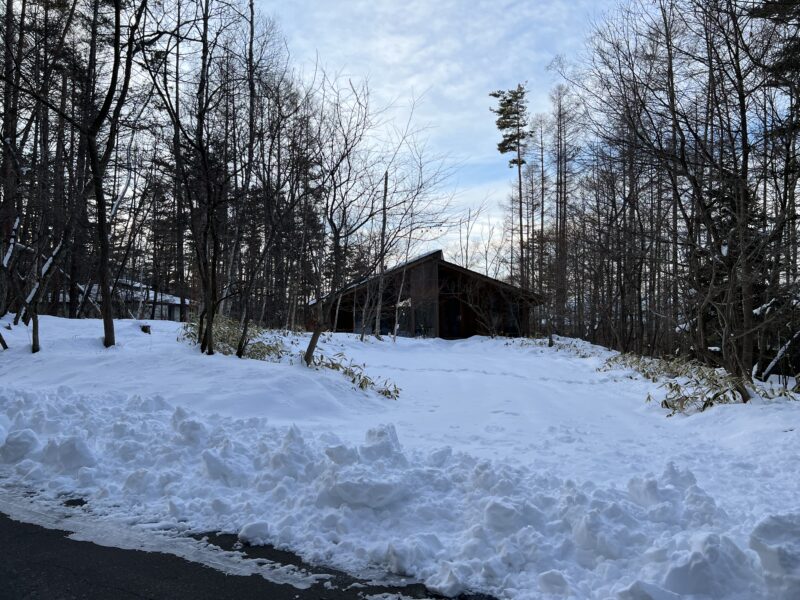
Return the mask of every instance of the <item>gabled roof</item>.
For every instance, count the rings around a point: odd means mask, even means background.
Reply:
[[[544,300],[542,296],[537,293],[498,279],[490,277],[481,273],[442,259],[441,262],[448,268],[474,278],[484,281],[489,284],[498,287],[518,296],[525,296],[531,303],[542,304]]]
[[[384,271],[383,276],[390,276],[395,273],[418,265],[427,262],[436,262],[443,265],[447,268],[503,289],[516,296],[523,296],[531,302],[539,304],[543,303],[543,298],[538,294],[509,283],[496,279],[445,260],[442,249],[437,249],[404,262]],[[346,293],[365,286],[378,279],[381,275],[373,275],[353,283],[346,287],[342,293]]]

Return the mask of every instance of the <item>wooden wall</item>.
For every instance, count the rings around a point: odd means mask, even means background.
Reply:
[[[413,321],[412,325],[415,336],[439,337],[439,301],[438,261],[427,261],[414,266],[410,270],[412,317]]]

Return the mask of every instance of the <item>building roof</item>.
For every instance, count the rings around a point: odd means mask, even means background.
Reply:
[[[390,276],[395,273],[418,265],[427,262],[437,262],[452,270],[485,282],[505,290],[517,296],[525,296],[531,303],[542,304],[544,299],[539,294],[501,280],[496,279],[445,260],[441,248],[433,251],[420,255],[384,271],[383,276]],[[351,284],[344,289],[342,293],[347,293],[363,287],[378,279],[381,275],[377,274],[360,280]]]
[[[171,294],[160,292],[154,292],[151,287],[140,282],[124,278],[120,278],[117,283],[119,290],[121,287],[121,293],[125,293],[130,299],[140,301],[152,303],[155,298],[156,304],[181,305],[181,299],[177,296]],[[185,304],[189,304],[189,298],[184,299]]]
[[[415,257],[386,270],[383,274],[384,277],[393,273],[430,260],[438,260],[444,262],[443,251],[439,249]],[[345,287],[342,293],[367,285],[381,275],[375,274],[361,279],[352,283]]]

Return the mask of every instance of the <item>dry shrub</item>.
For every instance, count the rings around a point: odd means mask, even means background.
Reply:
[[[650,358],[628,353],[616,355],[608,360],[599,370],[606,371],[621,368],[630,368],[654,383],[660,383],[667,393],[661,403],[662,407],[670,410],[669,416],[679,413],[701,412],[715,405],[747,402],[749,396],[745,395],[752,387],[745,379],[730,374],[723,369],[711,367],[694,360],[682,358],[666,359]],[[652,402],[652,397],[648,394],[647,400]]]
[[[332,358],[316,353],[313,365],[317,368],[324,368],[339,372],[349,379],[355,388],[364,391],[371,390],[389,399],[396,400],[400,394],[400,388],[388,379],[378,382],[366,374],[364,365],[355,364],[341,353],[336,354]],[[292,350],[286,346],[284,338],[290,337],[290,345],[297,345],[294,332],[268,330],[251,325],[249,329],[250,340],[245,349],[244,357],[269,362],[294,362],[295,356]],[[222,316],[216,316],[213,325],[215,351],[225,355],[235,355],[241,331],[241,327],[238,321]],[[193,345],[197,344],[199,325],[197,315],[192,315],[182,328],[180,339]]]
[[[271,362],[279,362],[290,353],[279,335],[254,325],[249,325],[249,341],[245,348],[244,357]],[[242,330],[239,321],[219,315],[214,317],[213,330],[215,351],[225,355],[235,355]],[[197,315],[191,315],[189,320],[184,324],[181,334],[181,339],[192,344],[196,344],[198,339],[199,323]]]
[[[365,371],[365,365],[354,364],[352,360],[347,359],[343,353],[337,353],[331,358],[321,355],[315,355],[313,363],[315,367],[330,369],[341,373],[350,380],[354,387],[363,391],[372,390],[388,399],[397,400],[400,394],[400,388],[394,383],[386,379],[380,384],[367,375]]]

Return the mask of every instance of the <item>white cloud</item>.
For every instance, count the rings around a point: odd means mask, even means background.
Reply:
[[[429,126],[430,150],[450,156],[459,166],[455,181],[460,183],[458,195],[466,205],[490,191],[495,201],[502,201],[508,193],[507,159],[496,152],[497,135],[488,92],[509,88],[525,80],[529,84],[532,112],[548,111],[548,93],[556,78],[546,68],[556,54],[577,55],[591,22],[612,5],[612,0],[538,0],[516,1],[488,0],[293,0],[274,9],[267,2],[261,6],[274,15],[286,37],[295,62],[308,73],[318,56],[324,68],[354,78],[368,77],[374,102],[378,105],[396,104],[399,114],[412,98],[423,97],[414,114],[419,125]]]

